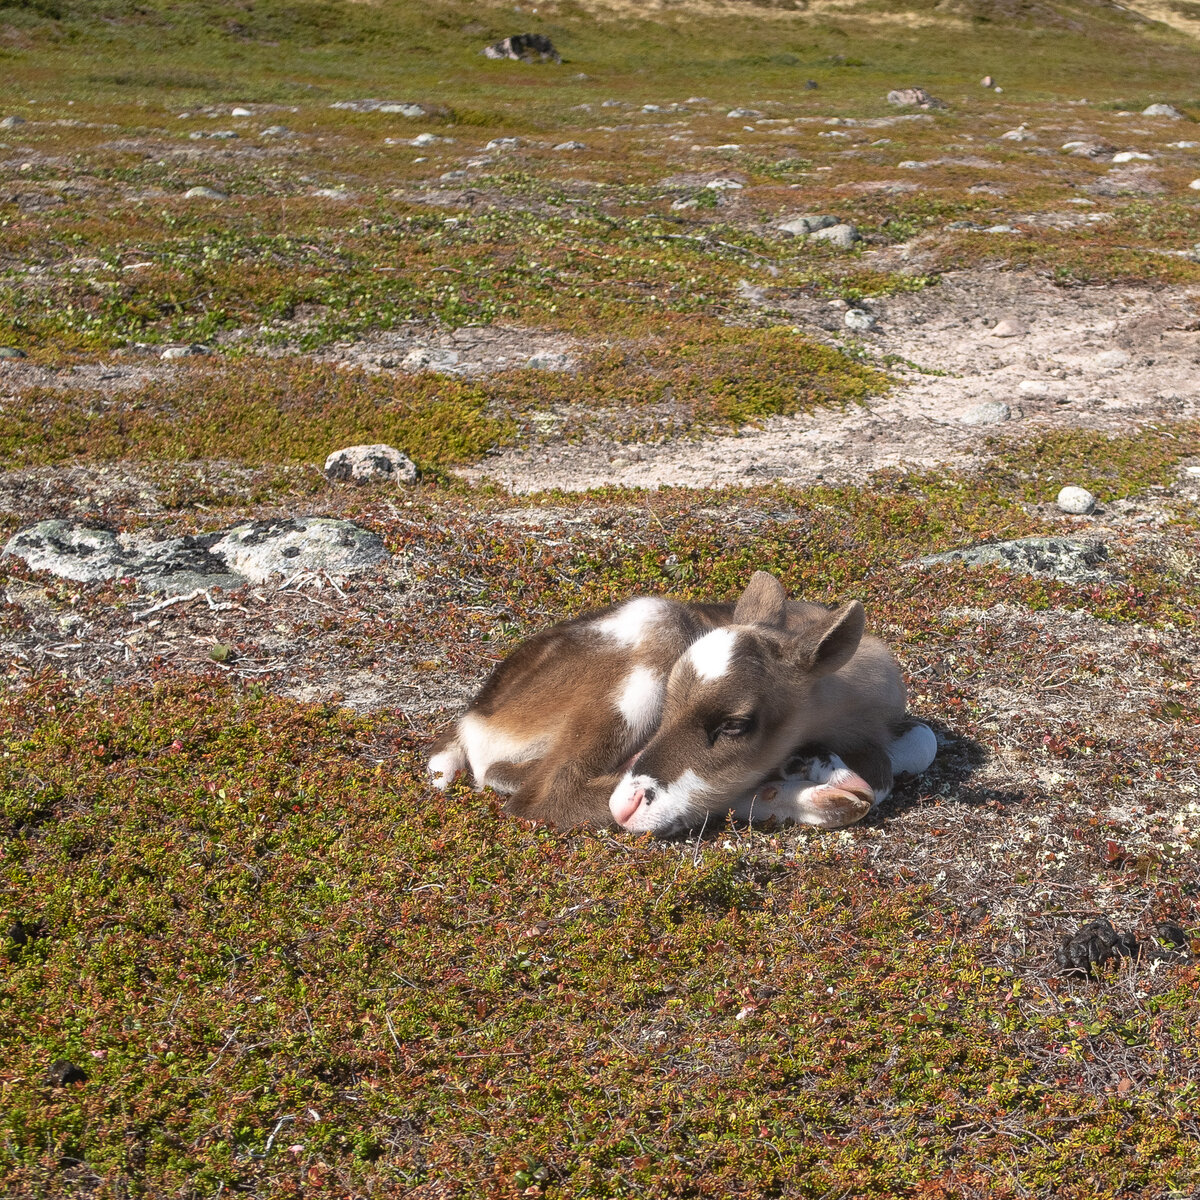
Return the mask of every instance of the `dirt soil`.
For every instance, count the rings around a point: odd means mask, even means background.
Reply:
[[[1164,418],[1187,419],[1200,414],[1200,290],[1117,287],[1062,288],[1036,275],[975,271],[946,275],[938,286],[865,304],[879,324],[860,336],[845,331],[845,302],[763,294],[758,303],[795,321],[797,329],[845,346],[856,342],[900,380],[897,387],[865,406],[770,419],[760,428],[695,441],[617,444],[605,439],[508,449],[461,473],[470,480],[489,478],[519,494],[549,488],[583,490],[608,484],[645,487],[723,485],[778,479],[799,484],[817,481],[858,481],[879,468],[961,465],[979,456],[986,440],[1002,432],[1008,438],[1051,426],[1126,432]],[[971,424],[972,410],[994,401],[1009,406],[1008,420]]]

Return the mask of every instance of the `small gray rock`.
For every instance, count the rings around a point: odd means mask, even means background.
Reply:
[[[827,242],[839,249],[851,249],[860,238],[860,234],[855,226],[849,223],[841,223],[817,230],[809,235],[809,241]]]
[[[327,458],[324,465],[324,473],[330,481],[414,483],[418,474],[416,465],[403,452],[384,444],[350,446],[333,452]]]
[[[1056,504],[1063,512],[1074,515],[1086,515],[1094,510],[1096,503],[1096,498],[1089,490],[1076,486],[1066,486],[1061,489],[1056,498]]]
[[[1142,111],[1141,115],[1152,117],[1163,117],[1178,120],[1185,119],[1185,114],[1170,104],[1156,103],[1150,105]]]
[[[961,423],[974,426],[997,424],[1010,420],[1011,411],[1008,405],[1002,402],[985,402],[975,406],[967,411],[959,418]]]
[[[857,332],[865,332],[874,329],[877,324],[877,318],[872,314],[864,310],[856,308],[850,308],[844,313],[843,322],[848,329]]]
[[[12,129],[17,127],[26,123],[26,119],[18,115],[9,115],[0,120],[0,129]]]
[[[457,351],[439,348],[419,347],[407,352],[402,363],[403,367],[409,370],[426,370],[446,374],[456,374],[460,372],[460,356]]]
[[[1050,537],[1032,537],[1016,540],[973,546],[921,558],[911,565],[933,565],[958,561],[971,566],[993,566],[1019,573],[1050,577],[1071,583],[1101,581],[1107,576],[1096,568],[1108,559],[1108,552],[1105,544]]]
[[[128,568],[137,557],[123,547],[115,534],[107,530],[85,528],[65,520],[46,520],[16,533],[6,545],[3,554],[21,558],[31,569],[49,571],[57,576],[79,582],[89,582],[120,577],[132,573]]]
[[[782,232],[791,234],[795,236],[805,236],[820,230],[833,227],[839,223],[838,218],[828,214],[814,215],[808,214],[791,218],[776,227]]]
[[[726,114],[728,118],[735,119],[745,119],[760,118],[764,115],[761,111],[750,108],[734,108]]]
[[[252,111],[247,108],[239,106],[232,109],[230,115],[236,117],[248,117],[253,115]]]
[[[573,360],[570,355],[559,352],[544,352],[532,355],[525,364],[526,369],[531,369],[555,372],[567,371],[573,364]]]
[[[286,137],[291,136],[291,132],[289,128],[283,125],[272,125],[261,130],[259,136],[267,138]]]
[[[215,200],[224,200],[228,198],[228,194],[207,186],[195,186],[187,190],[184,194],[184,198],[201,198]]]
[[[0,346],[0,360],[10,359],[8,360],[22,359],[26,357],[25,352],[15,347],[4,346]]]
[[[1022,336],[1026,330],[1015,320],[1006,318],[1000,320],[989,332],[991,336],[999,338],[1008,338]]]
[[[212,353],[208,347],[198,344],[193,344],[186,346],[168,347],[162,351],[160,358],[168,361],[197,356],[204,356]]]
[[[586,149],[586,144],[580,141],[572,140],[555,145],[553,150],[560,151],[577,151]]]

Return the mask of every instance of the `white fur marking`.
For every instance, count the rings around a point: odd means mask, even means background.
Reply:
[[[459,721],[458,734],[477,787],[481,787],[488,769],[495,762],[525,763],[535,758],[545,750],[547,739],[543,736],[520,738],[490,724],[485,718],[469,713]]]
[[[643,597],[629,601],[596,622],[595,628],[605,636],[627,647],[636,647],[644,638],[648,630],[660,622],[669,608],[666,600],[650,597]]]
[[[686,654],[699,678],[710,681],[719,679],[727,672],[737,637],[736,630],[723,626],[710,632],[691,645]]]
[[[708,788],[703,779],[689,768],[677,779],[668,785],[662,785],[651,777],[627,773],[610,798],[610,809],[614,815],[624,806],[628,796],[637,788],[654,789],[654,799],[643,803],[622,824],[624,828],[633,832],[652,832],[664,837],[687,829],[698,823],[697,801],[707,794]]]
[[[645,666],[639,666],[634,669],[626,679],[616,704],[631,732],[639,738],[649,734],[657,725],[662,709],[664,685],[662,676]]]
[[[431,784],[435,788],[444,791],[467,763],[467,758],[461,746],[455,745],[429,758],[427,768]]]
[[[888,750],[894,773],[898,775],[917,775],[927,770],[934,760],[937,752],[937,738],[928,726],[919,723],[913,725],[889,745]]]

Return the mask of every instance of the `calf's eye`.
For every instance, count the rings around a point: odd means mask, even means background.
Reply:
[[[730,718],[720,723],[710,734],[710,739],[713,743],[718,738],[736,738],[743,737],[751,731],[754,723],[753,718],[746,717],[742,718]]]

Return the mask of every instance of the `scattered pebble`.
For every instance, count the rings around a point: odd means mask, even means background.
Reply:
[[[1141,152],[1129,151],[1125,151],[1113,154],[1112,161],[1115,163],[1124,163],[1137,160],[1149,161],[1153,159],[1153,155]]]
[[[995,86],[995,82],[992,76],[989,74],[982,79],[980,85],[985,88],[990,89]]]
[[[1164,117],[1177,120],[1184,119],[1184,114],[1179,110],[1170,104],[1158,103],[1150,105],[1142,111],[1141,115],[1153,117]]]
[[[827,242],[840,249],[850,249],[859,241],[861,236],[855,226],[849,223],[841,223],[817,230],[809,235],[809,240]]]
[[[843,322],[848,329],[857,332],[865,332],[874,329],[877,324],[877,318],[872,314],[864,310],[856,308],[850,308],[844,313]]]
[[[1096,498],[1089,490],[1076,486],[1065,486],[1059,492],[1056,499],[1056,504],[1063,512],[1074,515],[1086,515],[1094,510],[1096,503]]]
[[[962,424],[974,426],[998,424],[1008,421],[1011,417],[1011,411],[1008,405],[1002,402],[993,401],[981,403],[973,407],[959,417]]]
[[[272,125],[261,130],[259,136],[262,137],[285,137],[290,136],[291,132],[286,126],[280,125]]]
[[[779,231],[797,236],[804,236],[839,224],[838,218],[827,213],[817,215],[803,215],[792,218],[777,226]]]
[[[21,359],[26,357],[25,352],[15,347],[4,346],[0,346],[0,360],[13,359]]]
[[[555,145],[553,149],[557,151],[576,151],[586,149],[586,145],[580,141],[572,140]]]
[[[524,144],[521,138],[515,137],[500,137],[492,140],[488,142],[485,148],[488,151],[494,151],[511,149],[519,147]]]
[[[1023,123],[1018,128],[1010,130],[1000,135],[1001,140],[1007,140],[1017,142],[1022,142],[1036,140],[1036,135],[1029,131]]]
[[[236,117],[248,117],[254,115],[250,109],[243,107],[234,107],[231,112],[231,116]]]
[[[746,119],[762,117],[763,113],[757,110],[750,108],[733,108],[726,114],[729,119]]]
[[[370,482],[393,482],[397,484],[410,484],[416,481],[418,474],[417,467],[404,452],[385,444],[349,446],[330,453],[325,461],[323,470],[327,478],[332,481],[363,483]]]
[[[166,347],[160,355],[161,359],[168,361],[197,356],[205,356],[211,353],[208,347],[198,344],[193,344],[185,346]]]
[[[1026,331],[1022,325],[1012,319],[1006,318],[1001,320],[989,331],[991,337],[1006,338],[1022,336]]]
[[[1191,181],[1188,185],[1190,189],[1195,190],[1200,190],[1200,177]]]
[[[228,198],[228,194],[218,190],[207,186],[196,186],[187,190],[184,194],[184,198],[201,198],[215,200],[224,200]]]

